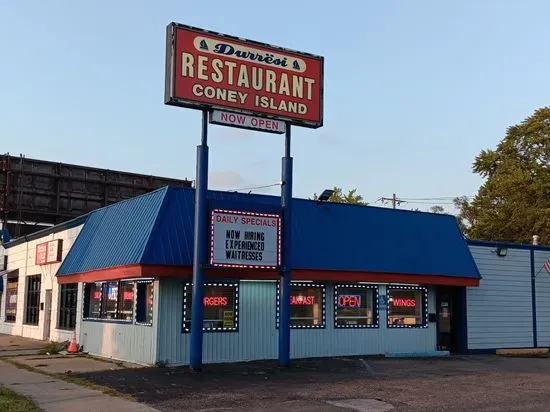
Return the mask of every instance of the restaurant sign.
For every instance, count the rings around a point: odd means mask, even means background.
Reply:
[[[228,210],[214,209],[211,214],[211,238],[210,263],[214,266],[251,268],[274,269],[281,265],[281,231],[280,216],[276,214],[254,213]]]
[[[219,109],[272,118],[307,127],[317,128],[323,125],[323,71],[324,61],[322,57],[178,24],[172,23],[167,26],[166,72],[165,104],[206,110]]]

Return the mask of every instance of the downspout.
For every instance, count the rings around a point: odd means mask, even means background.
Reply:
[[[531,272],[531,282],[532,304],[532,318],[533,340],[533,345],[536,349],[538,347],[537,325],[536,299],[536,284],[534,247],[530,248]],[[538,236],[534,234],[533,239],[533,246],[538,245]]]

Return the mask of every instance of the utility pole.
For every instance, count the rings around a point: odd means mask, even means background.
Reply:
[[[393,210],[394,209],[396,209],[398,205],[399,205],[402,203],[406,203],[406,201],[402,200],[397,197],[395,193],[393,193],[391,198],[383,197],[380,198],[376,200],[377,202],[380,201],[384,204],[386,204],[386,202],[391,202]]]

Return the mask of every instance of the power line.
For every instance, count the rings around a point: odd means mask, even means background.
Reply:
[[[399,199],[397,198],[395,193],[394,193],[391,198],[383,197],[380,198],[376,200],[376,202],[380,201],[383,203],[381,204],[386,204],[389,202],[391,202],[393,210],[394,209],[396,209],[396,206],[401,205],[401,203],[405,203],[406,201],[402,199]]]
[[[406,203],[415,204],[419,204],[438,205],[454,205],[454,203],[452,202],[437,202],[419,201],[405,201]]]
[[[231,191],[235,191],[233,192],[249,190],[254,190],[268,188],[277,186],[281,186],[281,182],[278,182],[278,183],[267,185],[258,186],[252,187],[239,188],[233,189],[228,190]]]
[[[404,203],[413,204],[439,205],[454,205],[454,202],[448,200],[453,200],[457,197],[450,197],[428,198],[398,198],[395,193],[390,197],[382,197],[378,198],[375,202],[380,202],[385,205],[386,204],[391,204],[393,209],[396,209],[396,207]],[[465,196],[469,198],[469,196]]]
[[[420,200],[424,201],[435,200],[444,200],[442,201],[449,200],[453,200],[456,198],[460,198],[465,197],[469,199],[471,199],[475,197],[476,196],[468,196],[462,195],[464,196],[448,196],[436,197],[416,198],[401,198],[404,200],[409,201]]]

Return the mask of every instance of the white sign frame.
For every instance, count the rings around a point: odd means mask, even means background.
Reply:
[[[210,257],[210,265],[217,267],[263,269],[278,269],[281,264],[281,216],[276,214],[249,212],[221,209],[212,209],[211,214]],[[235,258],[228,258],[226,254],[228,246],[234,244],[226,242],[240,241],[240,232],[239,239],[227,238],[227,230],[242,231],[263,234],[261,240],[253,239],[249,241],[255,246],[261,247],[261,251],[257,252],[258,249],[251,249],[252,253],[262,253],[262,264],[253,264],[254,260],[250,260]],[[236,252],[243,250],[236,246],[230,249]],[[259,225],[255,222],[270,223],[266,226]]]
[[[250,130],[261,131],[277,134],[284,134],[286,131],[286,123],[281,120],[256,116],[229,111],[214,110],[210,112],[209,119],[209,123],[218,125],[227,126]],[[268,123],[270,125],[277,125],[276,129],[267,127]]]

